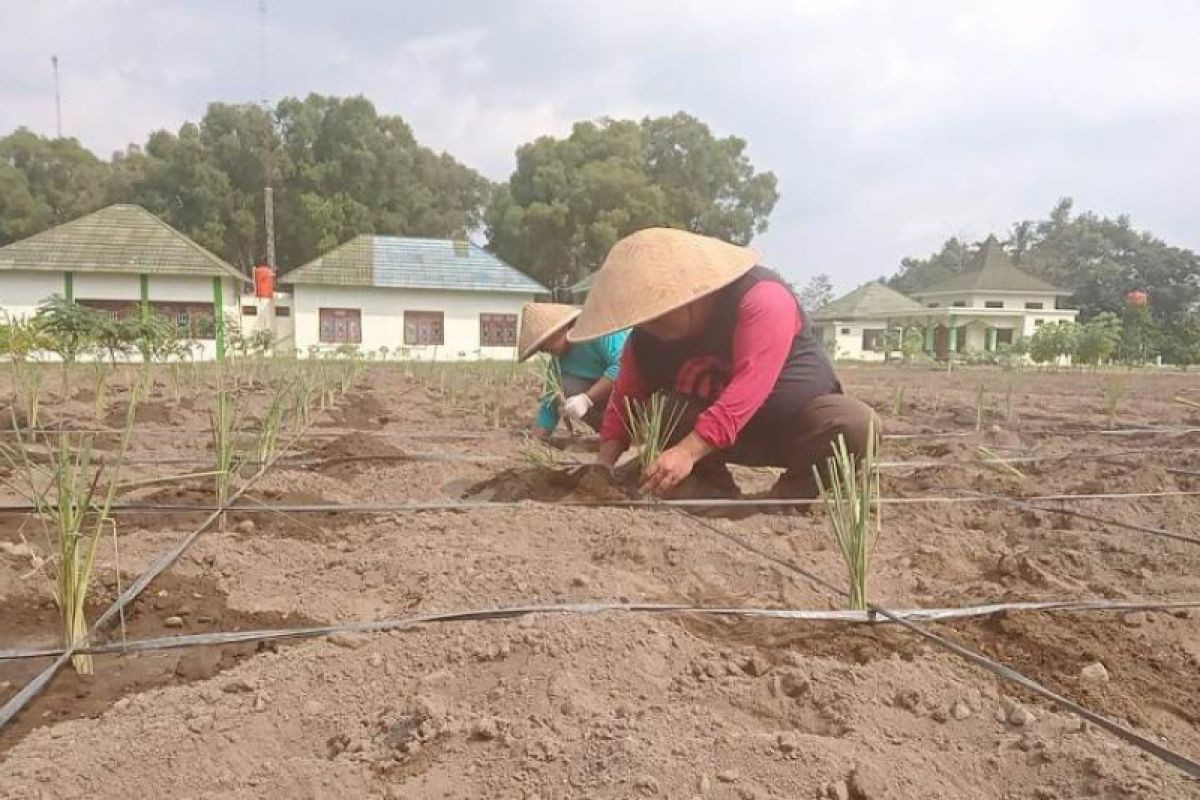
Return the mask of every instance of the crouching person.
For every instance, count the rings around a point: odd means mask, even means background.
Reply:
[[[533,433],[541,438],[549,438],[559,424],[561,415],[586,424],[599,432],[607,403],[618,375],[621,353],[629,332],[623,330],[610,332],[585,343],[572,343],[567,340],[568,332],[580,313],[579,309],[568,305],[545,303],[530,303],[523,307],[518,357],[521,363],[538,353],[545,352],[552,358],[562,387],[555,387],[548,379],[537,412]]]
[[[726,465],[773,466],[786,470],[770,494],[783,498],[812,498],[818,493],[812,467],[824,469],[838,435],[844,436],[850,452],[860,457],[865,452],[874,417],[871,408],[845,394],[828,358],[811,331],[795,294],[778,274],[758,264],[758,252],[708,237],[671,229],[645,229],[620,240],[609,252],[567,340],[580,343],[629,327],[633,327],[601,429],[600,465],[612,468],[630,443],[625,417],[626,401],[639,402],[658,392],[667,394],[683,416],[669,447],[644,473],[642,490],[663,496],[692,475],[708,486],[707,494],[738,496],[738,490]]]

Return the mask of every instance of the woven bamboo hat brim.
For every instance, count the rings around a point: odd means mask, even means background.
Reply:
[[[644,323],[731,284],[759,262],[760,254],[751,248],[734,245],[717,239],[676,229],[648,228],[634,233],[618,241],[609,252],[593,283],[580,316],[567,336],[570,342],[586,341]]]
[[[569,325],[579,316],[581,310],[571,305],[547,303],[529,303],[524,306],[522,310],[519,342],[518,347],[519,361],[523,362],[538,352],[549,339]]]

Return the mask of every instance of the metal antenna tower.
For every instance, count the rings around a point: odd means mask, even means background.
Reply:
[[[62,139],[61,110],[60,88],[59,81],[58,58],[55,53],[50,60],[53,68],[55,92],[56,122],[56,138]]]

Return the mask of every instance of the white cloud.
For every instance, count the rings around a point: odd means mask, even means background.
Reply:
[[[336,4],[296,1],[271,4],[268,83],[270,95],[365,94],[384,112],[404,116],[422,142],[450,152],[495,179],[511,171],[515,147],[541,134],[565,135],[573,121],[602,115],[637,117],[685,109],[709,122],[717,133],[742,135],[757,166],[777,172],[783,196],[762,245],[797,278],[822,269],[838,275],[843,288],[893,269],[902,256],[928,253],[950,234],[980,235],[1045,212],[1063,194],[1103,213],[1131,212],[1135,222],[1180,245],[1200,246],[1200,171],[1193,134],[1200,128],[1200,6],[1181,0],[1137,4],[1091,0],[890,3],[837,0],[798,3],[784,0],[570,3],[530,0],[519,3],[386,4],[349,0]],[[103,155],[156,129],[200,117],[208,100],[247,101],[260,96],[255,0],[173,5],[143,0],[73,0],[21,6],[6,13],[6,47],[0,51],[0,132],[24,124],[46,133],[54,130],[49,55],[57,51],[64,61],[64,128]]]

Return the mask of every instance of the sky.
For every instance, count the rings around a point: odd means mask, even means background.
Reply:
[[[403,116],[423,144],[447,152],[496,181],[509,177],[516,147],[541,135],[565,136],[575,121],[600,117],[632,118],[686,111],[707,122],[717,134],[743,137],[755,168],[776,173],[781,195],[766,233],[755,240],[767,262],[798,283],[825,271],[842,291],[895,270],[903,256],[927,256],[952,234],[976,241],[1019,220],[1044,217],[1062,195],[1074,197],[1077,209],[1131,216],[1133,223],[1180,247],[1200,248],[1200,1],[1114,2],[1103,0],[877,0],[605,0],[424,0],[269,0],[265,26],[260,25],[257,0],[0,0],[0,135],[22,125],[51,136],[56,129],[50,55],[60,57],[63,131],[104,157],[158,129],[201,118],[208,101],[240,102],[316,93],[368,96],[382,113]]]

